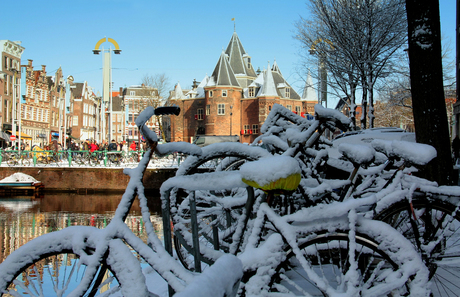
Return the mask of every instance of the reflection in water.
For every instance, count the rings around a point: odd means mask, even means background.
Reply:
[[[111,195],[80,195],[65,193],[47,194],[43,198],[35,199],[25,197],[7,198],[0,198],[0,239],[1,243],[0,258],[0,263],[12,252],[29,241],[41,235],[73,225],[94,226],[98,228],[104,228],[111,220],[121,198],[121,194]],[[146,242],[146,234],[144,228],[144,223],[142,219],[138,200],[136,199],[127,218],[126,222],[132,231]],[[148,197],[151,214],[151,218],[158,236],[162,236],[161,206],[159,197]]]

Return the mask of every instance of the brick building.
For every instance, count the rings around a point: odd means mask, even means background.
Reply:
[[[144,85],[139,85],[137,86],[131,86],[123,90],[123,104],[124,108],[126,125],[125,124],[124,130],[125,136],[123,140],[126,140],[129,144],[133,141],[138,141],[139,136],[137,127],[135,124],[135,120],[140,112],[148,106],[152,106],[156,107],[161,99],[156,88]],[[158,123],[154,116],[147,122],[147,126],[153,131],[160,135],[160,131]]]
[[[122,87],[119,92],[112,92],[112,139],[118,142],[124,141],[125,129],[125,118],[124,107],[123,96],[124,92]]]
[[[284,78],[276,62],[263,71],[254,71],[251,58],[245,50],[236,32],[234,32],[226,49],[222,52],[211,76],[207,76],[198,84],[194,84],[192,90],[184,92],[178,83],[170,95],[169,101],[181,108],[181,115],[171,118],[171,141],[183,141],[192,142],[198,135],[239,135],[241,143],[250,143],[259,135],[260,129],[272,107],[275,103],[280,104],[300,115],[305,115],[316,102],[300,97]]]
[[[25,134],[30,135],[31,138],[26,141],[31,146],[36,144],[39,145],[45,145],[49,143],[51,139],[50,122],[50,96],[47,78],[46,66],[42,65],[40,70],[33,70],[33,60],[28,59],[28,64],[24,66],[25,70],[25,90],[22,91],[25,93],[21,114],[22,122],[21,129]]]
[[[72,137],[81,141],[90,140],[98,140],[100,137],[99,132],[97,128],[98,124],[98,112],[100,104],[100,98],[96,97],[91,88],[86,81],[83,83],[75,83],[72,85],[76,88],[71,88],[72,98],[70,106],[70,111],[72,115]]]
[[[0,124],[2,128],[0,135],[0,139],[3,147],[9,143],[9,136],[6,132],[12,130],[13,111],[16,110],[15,119],[18,119],[19,112],[18,111],[19,101],[21,97],[19,84],[21,84],[21,57],[25,49],[19,41],[1,40],[0,41],[1,60],[0,75]],[[15,100],[13,98],[13,93],[17,94]],[[15,108],[13,108],[13,104],[15,101]],[[16,92],[13,91],[15,87]]]

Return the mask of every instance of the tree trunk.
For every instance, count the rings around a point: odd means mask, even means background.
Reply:
[[[437,149],[437,157],[427,165],[421,173],[424,177],[444,185],[453,183],[453,168],[451,156],[448,123],[444,95],[442,69],[440,28],[439,0],[406,0],[406,7],[408,23],[409,50],[410,72],[414,120],[417,142],[431,145]]]
[[[363,130],[366,129],[367,121],[367,102],[368,104],[367,97],[368,90],[367,85],[367,79],[363,73],[362,77],[362,81],[363,81],[362,85],[363,85],[362,95],[361,114],[361,119],[360,117],[361,123],[360,122],[362,131]]]

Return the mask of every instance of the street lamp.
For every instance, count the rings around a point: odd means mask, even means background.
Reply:
[[[112,50],[115,54],[120,54],[122,50],[120,50],[117,42],[113,39],[104,37],[98,41],[93,52],[94,54],[98,55],[101,51],[104,52],[103,59],[103,100],[101,103],[101,108],[102,132],[103,138],[105,135],[105,115],[104,117],[105,109],[105,104],[109,104],[110,108],[109,113],[109,125],[108,129],[109,135],[109,142],[112,138],[112,108],[111,83],[111,75],[112,77],[111,68],[111,54]],[[107,41],[116,46],[114,50],[110,47],[107,49],[99,49],[102,43]]]
[[[326,55],[323,51],[318,52],[316,47],[320,43],[324,42],[328,44],[330,46],[331,50],[334,50],[334,48],[331,41],[327,40],[328,39],[324,40],[322,38],[318,38],[312,45],[309,51],[310,54],[313,55],[318,54],[319,62],[319,88],[318,88],[320,93],[318,97],[319,100],[322,105],[323,101],[325,104],[326,109],[327,107],[327,71],[325,63],[325,55]]]
[[[20,86],[20,83],[17,83],[17,75],[19,71],[15,68],[10,68],[10,71],[13,72],[13,98],[12,103],[13,101],[12,112],[12,135],[16,135],[16,123],[20,124],[19,125],[19,135],[13,143],[17,142],[18,150],[20,155],[21,147],[21,101],[19,97],[19,103],[17,103],[17,97],[19,93],[20,95],[20,89],[18,93],[17,87]],[[19,110],[19,118],[18,115],[18,108]]]

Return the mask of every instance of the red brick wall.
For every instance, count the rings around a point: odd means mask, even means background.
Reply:
[[[262,97],[250,99],[242,99],[242,93],[241,88],[218,86],[220,87],[206,87],[206,99],[195,99],[173,100],[172,102],[181,108],[181,112],[179,116],[171,117],[171,141],[185,141],[190,142],[191,138],[195,136],[198,127],[205,127],[205,135],[238,135],[242,143],[250,143],[260,134],[240,134],[245,125],[249,125],[249,131],[254,125],[258,125],[259,133],[260,129],[269,113],[269,108],[276,103],[284,106],[291,105],[291,110],[295,112],[295,106],[300,106],[301,112],[311,111],[314,103],[291,99],[281,99],[277,97]],[[204,114],[206,111],[206,105],[210,105],[210,115],[205,115],[204,120],[196,120],[195,117],[198,108],[203,108]],[[225,104],[225,115],[217,115],[218,104]],[[222,97],[222,90],[227,90],[227,97]],[[213,96],[209,98],[209,91],[213,91]],[[229,106],[234,106],[231,110]]]

